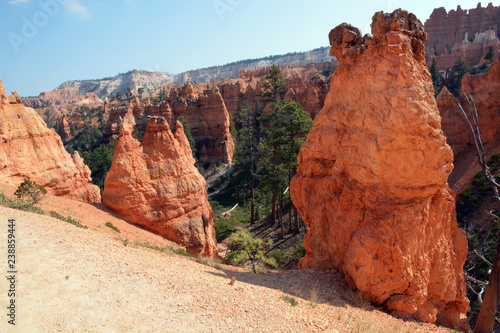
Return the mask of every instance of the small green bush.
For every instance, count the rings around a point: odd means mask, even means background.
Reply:
[[[12,199],[9,198],[2,193],[0,193],[0,205],[6,207],[18,210],[44,215],[46,213],[41,208],[33,206],[33,203],[28,201]]]
[[[269,259],[274,261],[276,264],[274,267],[276,268],[282,265],[286,262],[288,261],[289,257],[284,251],[278,251],[280,250],[276,251],[273,251],[269,253],[267,255]]]
[[[106,222],[105,225],[110,228],[119,233],[121,233],[121,231],[115,226],[110,222]]]
[[[297,304],[299,303],[295,300],[296,299],[292,297],[287,295],[283,295],[281,298],[292,305],[293,306],[299,305]]]
[[[266,256],[264,248],[272,245],[272,241],[259,238],[254,238],[249,231],[241,227],[238,227],[236,232],[231,237],[231,241],[228,248],[228,252],[225,259],[237,265],[243,266],[249,262],[251,263],[253,272],[256,273],[258,269],[263,269],[259,265],[266,264],[272,266],[276,266],[276,261],[273,259]]]
[[[171,251],[179,255],[189,257],[195,257],[195,256],[189,253],[184,249],[183,248],[179,248],[177,249],[173,249],[173,251]]]
[[[65,217],[61,215],[54,211],[51,211],[50,214],[53,218],[56,218],[62,221],[66,222],[75,226],[79,228],[85,229],[89,229],[88,228],[87,226],[82,224],[78,221],[68,216],[69,217]]]
[[[294,259],[298,261],[304,257],[306,255],[307,251],[304,247],[303,243],[299,243],[301,244],[297,244],[293,250],[292,255]]]
[[[35,204],[39,202],[39,201],[47,192],[45,188],[39,185],[35,182],[33,182],[27,179],[24,179],[23,183],[20,184],[16,190],[14,194],[16,196],[20,199],[25,199],[23,198],[27,197],[31,198],[33,204]]]

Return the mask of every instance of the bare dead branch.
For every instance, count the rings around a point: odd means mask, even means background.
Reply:
[[[485,287],[489,284],[488,283],[475,279],[471,277],[464,273],[466,279],[479,285],[483,287]]]
[[[493,264],[490,262],[483,256],[478,253],[477,250],[472,251],[484,262],[491,268],[493,267]]]
[[[499,220],[500,222],[500,217],[496,216],[498,215],[493,214],[490,212],[486,211],[487,214]]]
[[[471,285],[472,284],[468,283],[466,284],[469,289],[476,295],[480,303],[481,305],[483,301],[481,296],[481,292],[477,292]]]

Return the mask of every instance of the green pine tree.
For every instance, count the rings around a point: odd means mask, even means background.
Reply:
[[[435,93],[436,97],[439,93],[441,88],[442,82],[442,78],[440,73],[439,72],[439,68],[438,63],[436,58],[433,58],[433,60],[432,64],[429,68],[432,80]]]

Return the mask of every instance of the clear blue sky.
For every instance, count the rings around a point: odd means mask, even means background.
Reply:
[[[132,0],[2,0],[0,4],[0,76],[8,93],[16,91],[23,96],[32,96],[44,91],[49,91],[65,81],[101,78],[136,69],[167,72],[175,74],[189,70],[224,64],[234,61],[296,51],[305,51],[328,45],[328,32],[342,22],[349,22],[361,29],[363,33],[368,32],[373,14],[381,10],[386,12],[401,8],[411,11],[424,23],[434,8],[444,6],[447,10],[454,9],[459,5],[464,9],[475,8],[478,1],[454,0],[385,0],[340,1],[334,0],[179,0],[174,1]],[[492,3],[498,5],[498,0]]]

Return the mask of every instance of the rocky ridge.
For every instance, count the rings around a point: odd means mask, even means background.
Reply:
[[[123,216],[129,222],[143,226],[183,246],[192,254],[213,257],[217,255],[213,215],[205,188],[206,182],[194,165],[195,161],[181,123],[177,122],[174,135],[166,118],[157,116],[149,118],[142,143],[133,137],[133,126],[125,122],[120,125],[120,136],[116,144],[112,165],[106,178],[103,195],[103,203]]]
[[[241,61],[221,66],[216,66],[208,68],[189,71],[177,75],[161,72],[140,71],[136,70],[113,77],[97,80],[68,81],[63,83],[50,92],[46,93],[41,93],[38,97],[26,98],[24,102],[28,105],[35,103],[47,104],[58,103],[57,100],[74,101],[75,95],[91,97],[91,94],[102,100],[113,97],[119,92],[124,95],[129,89],[135,93],[141,86],[146,91],[155,89],[162,86],[173,84],[178,85],[182,85],[188,82],[205,83],[210,83],[222,80],[235,79],[239,77],[241,71],[268,67],[274,64],[278,65],[299,66],[314,63],[328,63],[333,60],[329,54],[327,46],[306,52],[301,52],[278,56],[272,56],[264,58]]]
[[[49,193],[88,202],[100,202],[100,189],[91,183],[90,171],[76,151],[72,157],[65,149],[60,138],[54,130],[48,128],[44,121],[32,108],[24,107],[18,94],[14,92],[9,98],[0,80],[0,143],[0,181],[6,184],[18,185],[25,179],[31,180],[46,188]]]
[[[446,182],[453,168],[453,154],[443,135],[429,71],[426,66],[424,44],[428,37],[420,21],[406,11],[397,10],[391,14],[376,13],[373,18],[371,35],[362,36],[359,29],[345,23],[330,31],[331,54],[339,60],[324,107],[317,117],[299,156],[299,167],[291,185],[291,194],[295,204],[308,227],[304,242],[307,252],[306,257],[299,263],[302,268],[335,268],[341,271],[350,285],[375,304],[382,304],[395,315],[427,322],[434,322],[467,330],[468,324],[465,314],[468,310],[463,268],[467,253],[467,241],[464,232],[457,227],[454,196]]]

